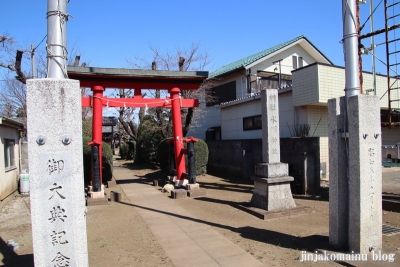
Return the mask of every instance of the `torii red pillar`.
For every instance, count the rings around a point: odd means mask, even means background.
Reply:
[[[175,160],[176,164],[176,170],[177,180],[184,180],[183,174],[186,173],[184,153],[183,136],[181,117],[181,98],[179,94],[182,91],[176,87],[169,90],[170,96],[172,103],[172,118],[174,141]]]
[[[102,179],[102,107],[103,109],[102,100],[104,88],[101,86],[92,86],[93,95],[92,102],[93,106],[92,129],[92,141],[88,143],[91,146],[98,146],[99,176],[99,183],[94,180],[94,174],[92,174],[92,180],[93,192],[97,192],[101,191]],[[92,170],[93,172],[93,167]]]

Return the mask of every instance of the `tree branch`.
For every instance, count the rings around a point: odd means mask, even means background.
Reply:
[[[15,70],[17,74],[16,79],[24,84],[26,84],[27,77],[26,79],[26,77],[22,71],[21,67],[22,61],[22,59],[23,51],[19,50],[17,50],[16,57],[15,66]]]

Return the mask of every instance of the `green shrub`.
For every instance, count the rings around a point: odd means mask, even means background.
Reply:
[[[196,175],[203,175],[207,173],[207,167],[209,152],[208,147],[205,141],[200,139],[197,140],[199,141],[194,144],[195,156]]]
[[[207,144],[203,140],[199,139],[194,145],[195,155],[195,159],[196,175],[203,175],[207,173],[207,169],[208,157],[209,153]],[[160,167],[164,172],[168,173],[170,164],[170,160],[169,153],[170,149],[173,149],[173,146],[169,147],[170,144],[167,143],[167,140],[163,140],[158,146],[157,151],[158,149],[158,160]],[[186,168],[188,172],[188,168],[187,155],[186,157]],[[185,148],[187,148],[187,144],[185,142]]]
[[[85,136],[87,137],[91,137],[92,135],[92,119],[86,119],[82,121],[82,136],[85,137]]]
[[[113,168],[113,153],[111,147],[106,142],[102,142],[102,175],[103,183],[107,182],[112,180]]]
[[[135,162],[144,163],[153,163],[157,162],[157,147],[161,140],[162,140],[162,136],[160,132],[159,128],[155,120],[151,116],[147,115],[143,117],[138,130],[138,136],[136,146],[136,151]]]
[[[127,159],[133,159],[135,158],[136,150],[136,142],[134,141],[129,141],[125,143],[128,144],[129,150],[128,149]]]
[[[111,180],[112,178],[113,166],[113,156],[111,147],[106,143],[104,141],[102,144],[103,149],[102,150],[102,166],[103,164],[102,173],[102,179],[103,183],[104,183]],[[83,157],[84,175],[84,179],[85,185],[86,185],[90,184],[91,180],[91,148],[92,147],[87,144],[91,141],[91,137],[85,136],[83,138]]]
[[[119,153],[122,159],[126,159],[128,155],[129,151],[129,145],[126,143],[124,143],[120,146]]]
[[[168,175],[171,175],[171,173],[169,173],[170,159],[170,153],[172,153],[171,150],[173,151],[173,144],[168,143],[167,140],[169,139],[164,139],[158,144],[157,149],[158,162],[160,167],[163,171],[165,173]]]

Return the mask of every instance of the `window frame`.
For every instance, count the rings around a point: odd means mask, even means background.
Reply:
[[[9,171],[13,170],[17,168],[15,161],[15,139],[10,139],[4,138],[4,157],[5,171]]]
[[[243,117],[243,131],[257,130],[261,130],[262,128],[261,115],[253,115],[255,116]],[[251,121],[251,126],[246,126],[247,123],[250,123]]]

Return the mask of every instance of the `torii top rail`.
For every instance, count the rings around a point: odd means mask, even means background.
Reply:
[[[177,180],[184,180],[183,175],[186,171],[184,157],[184,152],[182,126],[180,108],[198,107],[199,104],[197,99],[183,99],[180,95],[181,90],[197,90],[202,82],[208,77],[208,72],[202,71],[185,71],[187,72],[175,71],[145,70],[86,67],[68,67],[68,74],[69,78],[79,80],[81,87],[91,88],[94,97],[82,98],[82,106],[87,107],[93,107],[93,124],[92,141],[89,145],[94,146],[98,146],[99,150],[100,171],[102,164],[101,160],[102,142],[102,109],[104,106],[113,107],[157,107],[172,108],[172,114],[175,157],[177,176]],[[103,91],[107,88],[113,88],[134,89],[134,98],[109,98],[103,95]],[[147,89],[168,90],[170,97],[159,99],[142,98],[142,89]],[[100,174],[100,185],[95,185],[92,180],[94,191],[99,191],[98,186],[101,186],[101,171]]]

